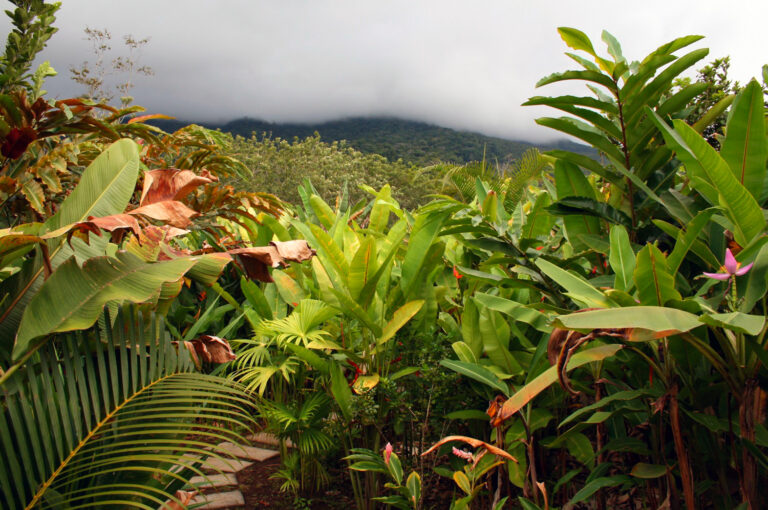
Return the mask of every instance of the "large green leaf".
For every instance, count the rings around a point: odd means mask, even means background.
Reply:
[[[727,135],[721,146],[720,155],[728,164],[737,180],[750,192],[755,199],[760,199],[765,181],[766,169],[766,159],[768,155],[768,140],[766,140],[765,112],[763,90],[757,81],[753,79],[741,92],[735,99],[730,114],[726,130]]]
[[[675,289],[674,278],[668,266],[665,256],[655,245],[647,244],[637,255],[635,272],[633,276],[641,303],[647,305],[662,306],[671,299],[681,299],[679,292]]]
[[[381,345],[389,340],[421,309],[424,304],[424,300],[415,300],[407,303],[402,306],[395,311],[392,317],[383,328],[381,336],[377,340],[377,344]]]
[[[375,239],[371,236],[365,238],[356,252],[350,264],[350,271],[348,279],[350,295],[354,299],[358,299],[362,290],[370,280],[376,271],[376,265],[377,259]]]
[[[433,213],[421,213],[417,215],[408,243],[408,247],[402,263],[402,281],[401,286],[404,296],[408,296],[414,284],[423,276],[422,271],[427,255],[439,232],[449,215],[450,211],[440,211]]]
[[[502,419],[508,419],[539,394],[558,380],[558,366],[552,366],[520,389],[509,399],[504,404],[502,408],[501,415]],[[573,355],[569,361],[566,370],[572,370],[592,361],[600,361],[613,355],[624,347],[616,344],[608,344],[584,350]]]
[[[615,289],[627,291],[633,286],[632,277],[636,263],[635,254],[632,248],[627,231],[623,226],[617,225],[613,225],[610,231],[610,244],[609,263],[615,274],[614,285]]]
[[[474,301],[488,308],[505,314],[513,318],[514,320],[523,322],[530,325],[539,331],[546,333],[551,332],[551,326],[549,326],[547,316],[534,309],[525,306],[519,303],[494,295],[478,292],[473,297]]]
[[[112,144],[89,165],[83,173],[78,184],[72,192],[61,204],[59,212],[45,222],[50,231],[63,226],[87,220],[89,216],[101,217],[122,213],[128,205],[134,191],[138,177],[139,155],[137,143],[129,139],[121,139]]]
[[[488,369],[479,364],[468,362],[453,360],[441,360],[440,364],[456,372],[468,377],[494,389],[501,391],[505,396],[509,397],[509,387],[492,372]]]
[[[523,371],[522,367],[512,355],[509,350],[510,329],[507,323],[499,313],[488,309],[481,309],[479,316],[479,330],[481,337],[484,351],[493,364],[500,368],[504,373],[511,374],[518,374]]]
[[[329,365],[331,380],[331,392],[345,420],[348,421],[352,419],[352,392],[346,380],[340,367],[337,363],[330,363]]]
[[[135,188],[138,175],[139,155],[136,143],[125,138],[112,144],[85,169],[78,184],[69,196],[61,204],[58,213],[50,218],[44,225],[50,232],[60,227],[87,220],[89,216],[107,216],[123,212],[128,204]],[[34,295],[39,291],[43,281],[43,264],[37,260],[33,271],[18,273],[0,283],[0,346],[10,351],[10,345],[3,344],[3,340],[9,341],[16,336],[25,309]],[[54,269],[70,257],[73,253],[69,246],[58,239],[49,246],[51,265]]]
[[[677,156],[684,164],[691,178],[691,183],[697,189],[714,205],[718,205],[724,208],[733,226],[734,237],[739,244],[745,246],[756,236],[763,232],[765,225],[765,218],[756,200],[737,179],[726,162],[696,131],[680,120],[674,120],[674,131],[654,112],[648,108],[647,112],[662,133],[667,144],[676,152]]]
[[[580,169],[576,165],[559,159],[555,164],[555,181],[558,201],[568,197],[584,197],[595,200],[595,191]],[[574,250],[581,251],[589,248],[577,237],[582,234],[597,235],[600,231],[600,224],[598,219],[592,215],[580,214],[563,216],[566,236],[573,246]]]
[[[768,290],[768,244],[761,247],[754,261],[754,265],[747,275],[747,281],[744,293],[744,301],[741,306],[741,312],[749,312]]]
[[[599,310],[594,310],[558,316],[554,322],[567,329],[585,330],[604,329],[638,328],[655,332],[672,331],[685,332],[702,325],[697,316],[688,312],[672,308],[649,306],[637,306]]]
[[[728,313],[719,313],[707,314],[701,317],[701,321],[712,326],[720,327],[751,335],[758,335],[762,330],[765,324],[766,316],[758,315],[751,315],[738,312],[730,312]]]
[[[582,278],[557,266],[554,264],[543,259],[537,259],[536,264],[545,274],[568,291],[568,296],[588,307],[606,308],[616,306],[616,303],[586,281]]]
[[[699,235],[704,228],[709,222],[712,216],[718,210],[711,208],[700,212],[681,230],[677,237],[674,249],[667,260],[670,273],[675,275],[686,255],[693,246]]]
[[[12,356],[17,359],[26,353],[31,341],[37,337],[55,332],[68,331],[87,328],[95,322],[107,301],[143,302],[159,294],[162,284],[179,280],[195,263],[194,257],[152,263],[148,263],[127,252],[119,252],[116,258],[100,257],[89,259],[81,268],[73,257],[62,264],[45,282],[24,311]]]

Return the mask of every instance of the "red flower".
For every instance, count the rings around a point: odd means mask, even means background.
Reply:
[[[454,265],[453,269],[453,273],[454,277],[458,280],[462,278],[463,276],[464,275],[460,274],[456,266]]]
[[[535,248],[537,251],[541,251],[543,248],[543,246],[539,246]]]
[[[33,142],[37,138],[37,134],[35,130],[29,127],[18,129],[20,128],[15,128],[11,129],[2,145],[0,149],[0,153],[4,156],[11,159],[18,159],[26,150],[29,144]]]

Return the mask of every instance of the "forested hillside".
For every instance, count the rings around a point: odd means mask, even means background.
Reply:
[[[325,142],[346,140],[350,146],[362,152],[380,154],[392,161],[401,160],[419,165],[428,165],[440,161],[459,163],[482,160],[484,156],[489,161],[504,162],[513,159],[519,159],[525,150],[534,147],[544,150],[557,148],[590,155],[596,155],[595,151],[587,146],[564,140],[555,144],[539,145],[521,141],[513,141],[470,132],[458,131],[421,122],[392,118],[365,118],[359,117],[314,124],[274,123],[248,118],[239,119],[223,124],[201,122],[206,127],[223,131],[248,138],[255,132],[258,138],[264,133],[284,139],[305,138],[317,132]],[[171,131],[188,124],[188,121],[155,121],[158,126]]]

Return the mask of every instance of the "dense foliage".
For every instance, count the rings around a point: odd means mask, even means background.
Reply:
[[[137,107],[120,110],[85,100],[46,101],[40,87],[45,70],[30,75],[30,61],[50,34],[53,8],[36,0],[17,0],[18,34],[10,39],[3,62],[10,78],[0,81],[2,214],[7,221],[0,233],[0,492],[4,508],[185,505],[176,492],[205,467],[196,456],[221,438],[240,441],[256,424],[279,437],[282,465],[274,475],[302,507],[329,485],[341,486],[359,509],[396,508],[761,508],[760,487],[768,481],[766,314],[768,287],[768,144],[763,77],[710,104],[700,100],[711,84],[677,79],[706,56],[706,49],[680,53],[700,37],[675,38],[636,63],[626,59],[613,35],[603,32],[609,56],[599,54],[586,34],[568,27],[558,29],[580,69],[552,74],[538,84],[583,80],[592,96],[535,96],[527,104],[547,105],[568,114],[536,121],[591,145],[600,158],[559,149],[542,154],[532,150],[510,164],[436,165],[422,172],[313,137],[291,143],[281,139],[245,140],[191,125],[169,134],[146,124]],[[704,135],[728,107],[727,121],[713,147]],[[263,191],[277,191],[288,205]]]
[[[408,209],[413,209],[427,202],[429,194],[439,191],[441,185],[431,175],[435,172],[421,171],[400,161],[392,162],[377,154],[365,154],[348,146],[343,142],[324,143],[317,135],[301,140],[289,141],[277,138],[258,139],[254,136],[247,139],[238,136],[234,138],[230,153],[244,163],[251,173],[236,182],[237,187],[246,190],[269,192],[292,204],[300,203],[299,188],[306,179],[310,180],[320,196],[333,203],[346,185],[349,192],[349,198],[354,204],[365,196],[358,185],[366,185],[378,189],[387,183],[392,186],[395,197],[402,201]]]

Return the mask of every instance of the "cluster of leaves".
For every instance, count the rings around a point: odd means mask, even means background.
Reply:
[[[703,49],[678,57],[672,54],[699,39],[685,36],[662,46],[639,63],[626,61],[615,38],[603,32],[610,58],[600,57],[584,33],[562,27],[559,32],[568,45],[589,55],[567,54],[584,68],[546,76],[538,85],[564,80],[585,80],[595,97],[533,97],[526,103],[548,105],[571,115],[536,121],[590,143],[601,153],[603,163],[559,150],[545,154],[554,169],[525,190],[521,202],[510,202],[478,177],[473,202],[453,213],[441,235],[453,235],[460,245],[451,260],[466,283],[463,306],[450,328],[461,333],[452,345],[458,359],[446,359],[441,364],[480,383],[487,396],[496,395],[487,411],[491,439],[519,461],[505,463],[506,479],[522,489],[524,508],[595,501],[598,507],[616,507],[628,499],[642,499],[655,508],[665,500],[694,509],[708,501],[730,508],[740,500],[746,509],[759,507],[758,488],[766,476],[765,418],[761,402],[765,395],[766,279],[766,168],[768,145],[763,88],[755,79],[726,103],[718,102],[688,126],[689,103],[706,89],[706,83],[684,84],[672,92],[675,77],[707,55]],[[730,103],[731,107],[718,153],[701,134]],[[491,471],[484,484],[494,504],[515,493]],[[738,492],[724,481],[739,479]],[[444,207],[456,208],[456,200],[444,200]]]

